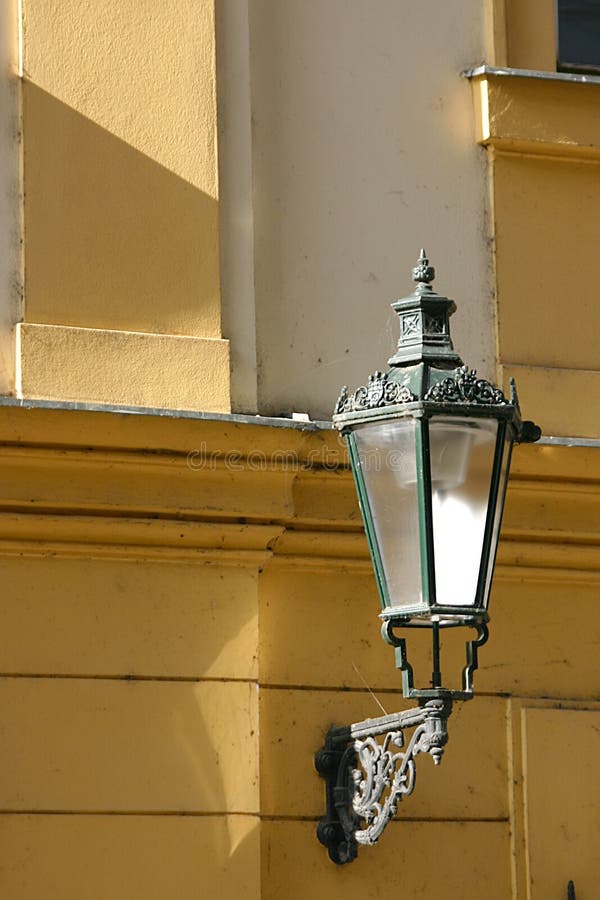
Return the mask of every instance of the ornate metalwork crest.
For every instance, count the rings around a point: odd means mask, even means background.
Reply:
[[[408,388],[394,381],[388,380],[388,374],[377,371],[369,376],[367,384],[356,389],[353,394],[349,394],[347,386],[343,387],[335,407],[334,414],[338,414],[398,404],[411,402],[417,399]]]
[[[470,369],[466,366],[462,366],[454,376],[445,379],[430,388],[424,396],[424,401],[471,403],[490,405],[504,405],[508,403],[502,391],[487,380],[478,378],[475,369]]]

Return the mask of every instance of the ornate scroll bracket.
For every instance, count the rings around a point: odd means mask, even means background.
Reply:
[[[359,844],[375,844],[396,811],[400,801],[414,791],[416,777],[415,758],[422,753],[430,753],[436,765],[440,763],[444,747],[448,740],[447,721],[452,707],[449,699],[431,699],[416,708],[399,713],[368,720],[343,728],[331,728],[324,746],[315,756],[315,767],[326,781],[327,812],[318,825],[317,836],[326,847],[333,862],[342,865],[356,858]],[[415,727],[406,747],[404,729]]]

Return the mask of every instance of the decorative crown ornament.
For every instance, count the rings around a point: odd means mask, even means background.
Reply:
[[[412,270],[412,278],[416,283],[429,284],[435,279],[435,268],[429,265],[429,259],[427,258],[425,250],[422,248],[416,265]]]

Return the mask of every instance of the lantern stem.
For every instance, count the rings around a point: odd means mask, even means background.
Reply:
[[[432,683],[432,688],[440,688],[442,685],[442,677],[440,667],[440,647],[439,624],[438,622],[432,622],[433,660]]]

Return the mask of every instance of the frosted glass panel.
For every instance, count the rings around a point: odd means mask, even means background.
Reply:
[[[506,491],[512,450],[512,436],[511,429],[507,427],[507,435],[504,444],[501,472],[498,495],[494,515],[494,523],[485,587],[483,602],[486,608],[488,604],[495,560],[502,518],[504,499]]]
[[[484,420],[446,418],[432,419],[429,424],[431,465],[433,529],[437,604],[453,606],[469,606],[474,604],[480,565],[498,423],[495,419]]]
[[[373,527],[378,540],[391,606],[411,606],[421,603],[420,555],[415,444],[415,424],[412,418],[358,426],[354,431],[356,446],[370,508]]]

